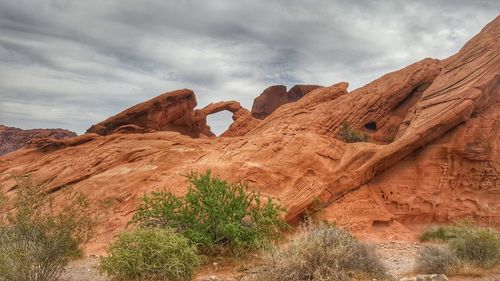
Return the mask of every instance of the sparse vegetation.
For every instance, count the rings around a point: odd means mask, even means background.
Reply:
[[[150,228],[148,229],[140,228],[135,230],[121,234],[108,250],[108,257],[101,259],[101,270],[105,272],[116,280],[169,280],[174,281],[191,280],[195,272],[196,267],[200,264],[201,260],[197,253],[196,246],[191,244],[189,240],[181,235],[176,233],[172,229],[158,228]]]
[[[424,272],[430,272],[440,268],[441,271],[456,272],[463,271],[464,268],[472,267],[487,268],[498,264],[500,257],[500,236],[498,232],[492,229],[478,227],[467,221],[463,221],[449,226],[432,227],[425,231],[420,238],[423,241],[438,241],[447,243],[447,250],[439,249],[435,246],[431,248],[425,249],[421,252],[417,261],[417,270]],[[435,274],[441,272],[431,272]]]
[[[351,127],[351,126],[348,121],[344,121],[341,125],[341,127],[339,131],[339,135],[348,143],[363,142],[367,141],[369,137],[368,135],[357,130]]]
[[[459,262],[455,255],[450,250],[448,247],[444,247],[429,245],[430,246],[425,246],[419,250],[416,261],[416,267],[417,271],[428,274],[449,274],[457,271],[459,266]]]
[[[277,281],[280,280],[301,281],[312,280],[329,280],[334,281],[339,280],[370,280],[373,278],[379,278],[383,281],[386,275],[384,268],[372,247],[363,244],[359,244],[353,236],[346,232],[334,226],[322,223],[317,225],[311,224],[305,226],[301,232],[293,238],[289,242],[274,249],[270,255],[268,265],[262,268],[261,272],[257,275],[255,280]]]
[[[211,254],[218,253],[240,254],[247,250],[252,250],[264,248],[272,241],[282,237],[282,231],[286,229],[288,225],[282,220],[283,209],[269,197],[264,203],[258,193],[247,191],[247,185],[243,184],[229,183],[217,177],[211,175],[210,170],[202,174],[192,173],[186,176],[190,185],[186,197],[180,198],[169,192],[154,192],[150,195],[144,197],[143,202],[134,218],[134,222],[143,227],[167,227],[175,229],[199,247],[202,252]]]
[[[317,215],[321,213],[321,212],[324,208],[324,203],[318,197],[314,197],[311,203],[310,207],[303,212],[303,221],[306,223],[313,223],[316,219]]]
[[[66,193],[56,209],[51,196],[43,192],[43,186],[35,183],[28,177],[18,177],[17,182],[17,195],[11,198],[4,197],[0,220],[0,281],[52,281],[59,280],[64,268],[70,260],[81,255],[81,245],[88,240],[95,222],[93,217],[89,216],[90,204],[84,196],[76,193]]]
[[[500,238],[499,233],[491,229],[481,228],[471,228],[464,231],[455,239],[451,239],[449,243],[450,247],[457,257],[462,260],[481,267],[489,267],[498,263],[500,259]]]
[[[473,226],[469,223],[460,222],[453,225],[439,226],[432,226],[428,228],[422,233],[420,237],[420,241],[425,242],[431,241],[436,242],[447,242],[454,238],[458,237],[468,228]]]

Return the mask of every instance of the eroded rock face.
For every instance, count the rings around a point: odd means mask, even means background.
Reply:
[[[288,103],[297,101],[298,100],[313,90],[322,87],[317,85],[296,85],[287,92],[286,87],[282,85],[276,85],[268,87],[264,90],[262,94],[255,98],[252,108],[251,112],[252,116],[258,119],[264,119],[281,106]]]
[[[278,199],[287,210],[286,219],[294,222],[318,197],[326,208],[320,215],[347,228],[360,236],[409,239],[414,235],[414,225],[435,222],[446,222],[471,215],[479,221],[500,221],[500,156],[500,27],[500,18],[496,18],[454,56],[444,60],[426,59],[385,75],[361,88],[347,93],[347,82],[314,89],[296,101],[279,105],[263,121],[255,118],[235,101],[217,103],[195,110],[194,94],[188,90],[181,90],[178,102],[168,102],[169,95],[161,97],[159,101],[139,105],[99,124],[93,129],[100,134],[90,134],[60,142],[40,142],[0,158],[0,184],[7,193],[17,188],[12,176],[29,172],[57,196],[60,189],[66,186],[87,195],[92,199],[115,202],[109,218],[99,226],[97,239],[90,245],[93,250],[101,250],[128,222],[144,193],[159,189],[167,189],[182,196],[188,188],[183,173],[211,169],[214,174],[232,181],[246,181],[255,190]],[[234,122],[221,138],[207,138],[206,115],[227,109],[232,112]],[[355,129],[369,135],[368,142],[346,143],[339,135],[340,125],[346,121]],[[121,134],[130,130],[133,134]],[[284,91],[278,90],[280,98]]]
[[[43,138],[63,139],[66,138],[75,137],[78,135],[75,133],[67,130],[61,129],[38,129],[24,130],[17,128],[0,125],[0,155],[6,154],[16,150],[24,146],[30,141],[34,139]]]
[[[192,90],[184,89],[166,93],[145,102],[138,104],[119,113],[99,123],[94,125],[87,130],[87,133],[95,133],[101,135],[107,135],[118,132],[123,133],[141,133],[159,131],[173,131],[193,137],[199,137],[201,132],[206,131],[204,127],[199,127],[199,124],[195,121],[194,108],[198,105],[195,96]]]
[[[262,94],[255,98],[252,108],[251,112],[253,117],[259,119],[263,119],[270,114],[280,106],[288,102],[287,91],[285,86],[281,85],[274,85],[265,89]]]
[[[316,85],[295,85],[287,92],[287,96],[288,102],[293,102],[298,100],[313,90],[318,88],[322,86]]]

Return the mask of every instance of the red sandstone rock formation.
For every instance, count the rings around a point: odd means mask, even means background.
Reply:
[[[29,172],[57,196],[60,189],[67,186],[96,200],[106,199],[114,203],[110,218],[99,226],[97,240],[92,243],[92,250],[102,249],[127,223],[145,192],[165,188],[179,195],[186,193],[185,172],[211,170],[215,174],[232,181],[247,181],[254,190],[278,199],[287,210],[286,218],[292,222],[318,197],[326,208],[320,215],[331,221],[335,221],[361,236],[381,235],[394,238],[410,238],[415,225],[436,222],[447,222],[469,215],[480,221],[500,222],[500,122],[500,16],[487,26],[455,55],[445,60],[426,59],[384,76],[348,94],[346,82],[313,90],[296,101],[280,105],[263,120],[256,119],[236,102],[220,102],[195,111],[196,101],[191,91],[183,90],[163,95],[125,111],[91,128],[97,134],[87,134],[75,139],[39,142],[0,158],[0,184],[6,193],[17,188],[12,176]],[[234,122],[221,138],[203,138],[210,135],[206,122],[206,115],[227,109],[232,112]],[[353,128],[369,135],[368,142],[346,143],[339,135],[339,127],[346,120]]]
[[[17,128],[0,125],[0,155],[6,154],[16,150],[22,147],[30,141],[34,139],[41,138],[47,138],[60,139],[72,137],[77,137],[76,133],[67,130],[61,129],[38,129],[24,130]]]
[[[258,121],[245,109],[236,101],[221,102],[210,104],[201,109],[193,109],[197,106],[197,101],[193,91],[186,89],[165,93],[152,99],[129,108],[101,122],[90,127],[86,133],[94,133],[100,135],[107,135],[117,133],[124,134],[147,133],[162,131],[174,131],[192,137],[215,137],[206,122],[206,116],[225,110],[232,112],[234,122],[229,129],[231,131],[222,135],[225,136],[235,136],[244,134],[257,125]]]
[[[254,99],[254,101],[251,112],[253,117],[260,119],[264,119],[266,117],[270,114],[280,106],[288,102],[286,87],[282,85],[274,85],[265,89],[259,96]]]
[[[239,102],[233,101],[229,101],[227,102],[221,102],[210,104],[200,110],[196,110],[195,114],[199,121],[201,127],[205,127],[209,130],[208,126],[206,124],[206,118],[208,115],[216,113],[225,110],[230,111],[233,115],[233,122],[230,126],[227,131],[220,135],[226,137],[242,136],[255,127],[256,127],[260,120],[253,118],[250,112],[246,109],[241,106]]]
[[[288,102],[293,102],[298,100],[313,90],[318,88],[322,86],[316,85],[295,85],[287,92],[287,96]]]
[[[199,137],[201,132],[205,132],[212,136],[214,134],[202,127],[195,121],[194,108],[198,105],[193,91],[187,89],[183,89],[163,94],[145,102],[138,104],[119,113],[101,122],[90,127],[86,133],[95,133],[101,135],[108,135],[114,133],[141,133],[159,131],[173,131],[194,137]]]
[[[275,85],[267,88],[263,91],[264,92],[255,99],[251,110],[252,116],[258,119],[264,119],[282,105],[287,103],[294,102],[298,100],[313,90],[321,87],[317,85],[296,85],[287,92],[285,86],[281,85]]]

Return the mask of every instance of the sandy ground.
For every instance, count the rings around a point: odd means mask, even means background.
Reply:
[[[83,259],[74,261],[67,266],[65,274],[63,276],[64,281],[108,281],[109,279],[102,275],[100,273],[98,269],[99,261],[98,257],[93,256],[91,257],[87,257]]]
[[[233,281],[246,280],[245,276],[250,276],[261,261],[259,257],[250,257],[244,260],[238,259],[228,259],[210,260],[206,265],[201,267],[195,279],[197,281]],[[423,245],[419,243],[397,242],[385,242],[375,244],[376,249],[387,268],[389,273],[398,277],[409,277],[417,275],[412,271],[418,249]],[[69,281],[109,281],[109,279],[99,273],[98,267],[99,261],[99,257],[88,257],[81,260],[73,261],[67,268],[64,278]],[[482,276],[455,276],[449,277],[449,281],[500,281],[500,265]]]

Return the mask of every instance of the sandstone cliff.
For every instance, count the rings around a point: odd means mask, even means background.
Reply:
[[[31,146],[0,158],[0,183],[7,193],[16,189],[12,176],[29,172],[57,195],[61,188],[71,188],[86,194],[93,199],[114,202],[110,217],[99,226],[97,239],[92,245],[93,249],[101,248],[126,225],[143,194],[156,189],[166,189],[180,195],[186,192],[185,172],[211,169],[214,174],[233,181],[246,181],[254,189],[278,199],[287,209],[287,219],[294,222],[317,197],[322,201],[325,209],[320,215],[349,229],[360,236],[378,236],[407,239],[416,225],[434,222],[445,222],[468,216],[487,222],[500,222],[500,133],[500,16],[473,38],[456,54],[445,60],[425,59],[384,76],[352,92],[347,92],[347,82],[314,89],[297,100],[280,105],[261,121],[235,101],[215,103],[196,110],[196,98],[191,90],[183,90],[167,93],[123,112],[90,128],[89,133],[74,139],[34,141]],[[232,111],[234,122],[220,138],[214,138],[206,124],[206,116],[221,110]],[[368,136],[367,142],[346,143],[339,132],[343,122]]]

